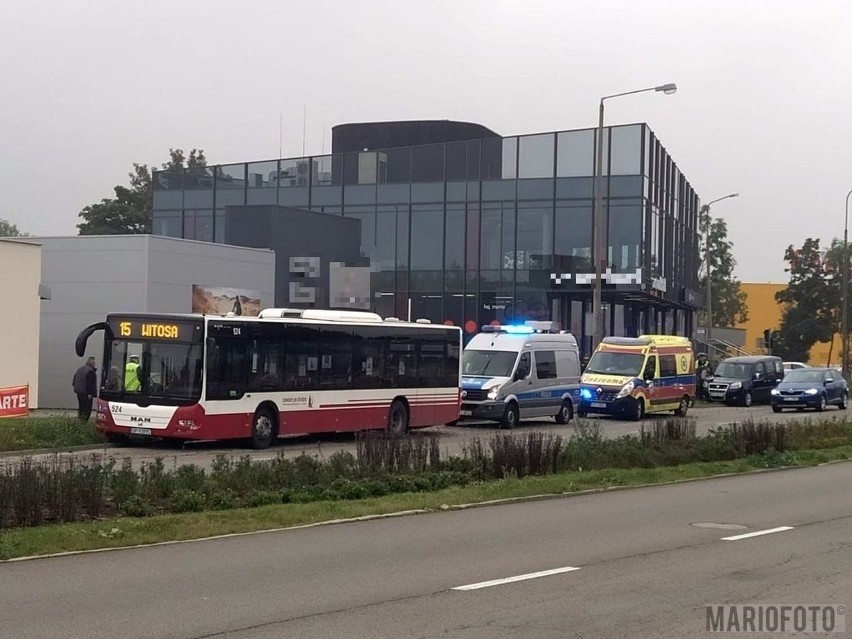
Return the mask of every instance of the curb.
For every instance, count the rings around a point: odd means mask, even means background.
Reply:
[[[335,519],[275,528],[194,538],[182,540],[174,540],[134,545],[60,552],[42,555],[36,555],[0,560],[0,564],[109,552],[200,542],[313,528],[323,526],[370,521],[416,515],[465,510],[516,503],[552,500],[592,494],[623,491],[696,482],[749,475],[805,469],[852,462],[852,459],[839,459],[808,466],[790,466],[774,468],[758,469],[661,482],[587,489],[508,498],[463,504],[443,505],[434,509],[414,509],[374,515],[365,515],[349,518]]]

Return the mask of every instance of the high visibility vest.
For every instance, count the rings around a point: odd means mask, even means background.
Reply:
[[[139,391],[141,388],[141,382],[138,376],[139,363],[127,362],[125,369],[125,390],[130,391]]]

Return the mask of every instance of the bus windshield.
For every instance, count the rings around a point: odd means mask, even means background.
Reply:
[[[146,400],[150,403],[187,404],[197,402],[201,396],[203,354],[201,344],[152,341],[135,341],[119,339],[107,339],[100,397],[115,401],[133,401]]]
[[[595,353],[590,360],[585,370],[586,373],[593,373],[620,376],[628,376],[635,377],[639,376],[644,359],[643,353],[634,353],[607,351],[601,351]]]
[[[498,351],[464,350],[463,355],[462,374],[469,376],[510,377],[519,353],[512,351]]]

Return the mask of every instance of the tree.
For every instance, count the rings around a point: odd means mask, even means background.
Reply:
[[[3,219],[0,219],[0,237],[25,237],[29,234],[20,231],[17,226]]]
[[[84,221],[77,225],[80,235],[111,234],[144,234],[151,231],[152,173],[147,164],[133,163],[133,169],[129,174],[130,182],[129,186],[118,185],[114,187],[114,197],[103,199],[99,202],[84,207],[78,215]],[[161,165],[163,171],[176,173],[185,170],[191,175],[199,175],[206,172],[207,161],[203,150],[193,148],[187,157],[183,149],[169,149],[169,160]]]
[[[819,239],[807,238],[800,249],[791,245],[787,247],[784,258],[788,265],[785,271],[791,274],[787,288],[775,294],[776,299],[783,307],[778,343],[774,345],[773,352],[786,360],[807,361],[811,347],[816,343],[830,341],[839,330],[842,301],[841,284],[839,274],[842,263],[843,247],[836,239],[828,251],[821,251]]]
[[[727,226],[725,220],[718,218],[712,219],[709,214],[709,207],[703,206],[700,211],[699,223],[701,232],[700,253],[704,258],[699,271],[699,289],[706,299],[707,269],[708,261],[710,266],[711,293],[712,299],[712,326],[730,327],[748,320],[746,300],[748,295],[741,289],[741,284],[734,275],[736,263],[732,253],[733,243],[727,239]],[[702,323],[707,326],[706,308],[701,317]]]

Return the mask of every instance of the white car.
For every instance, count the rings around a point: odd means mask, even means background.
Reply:
[[[804,368],[810,368],[810,365],[800,362],[783,362],[783,367],[785,371],[794,370]]]

